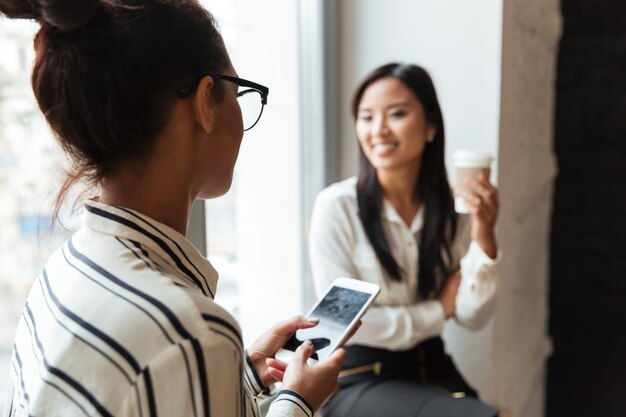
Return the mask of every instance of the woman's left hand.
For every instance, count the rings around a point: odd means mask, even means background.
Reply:
[[[461,194],[470,210],[472,220],[471,235],[472,239],[476,241],[487,255],[493,259],[496,258],[498,249],[495,236],[495,226],[499,210],[498,190],[490,183],[488,178],[482,173],[477,180],[472,179],[468,179],[466,183],[468,187],[472,190],[474,194],[466,193]]]
[[[277,381],[268,371],[266,363],[266,359],[273,358],[278,350],[285,344],[296,330],[314,327],[319,323],[319,319],[307,319],[301,316],[297,316],[288,320],[278,323],[267,331],[254,342],[247,350],[251,360],[256,370],[264,385],[268,386]]]

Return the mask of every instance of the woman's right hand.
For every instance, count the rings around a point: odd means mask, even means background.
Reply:
[[[319,409],[325,400],[338,389],[337,377],[347,354],[344,349],[338,349],[323,361],[311,366],[306,363],[313,352],[313,345],[308,339],[298,347],[285,369],[283,363],[272,358],[267,360],[269,372],[278,380],[283,382],[282,389],[290,390],[296,392],[307,400],[315,412]]]
[[[455,304],[461,279],[461,275],[460,270],[458,270],[448,278],[441,291],[438,297],[439,302],[442,304],[444,310],[445,318],[447,319],[453,316],[455,312],[456,305]]]

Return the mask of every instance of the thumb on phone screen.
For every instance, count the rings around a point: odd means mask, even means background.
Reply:
[[[299,346],[288,365],[284,375],[283,383],[283,387],[298,393],[306,399],[315,411],[318,409],[326,398],[334,392],[338,387],[337,377],[342,364],[346,357],[346,351],[343,349],[339,349],[331,354],[329,358],[312,366],[307,365],[307,361],[310,357],[313,351],[313,346],[311,342],[307,340]]]

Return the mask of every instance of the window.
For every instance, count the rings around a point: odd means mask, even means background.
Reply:
[[[0,43],[3,57],[0,61],[0,193],[1,197],[0,210],[0,393],[4,393],[8,366],[8,360],[17,321],[33,281],[50,255],[76,228],[77,220],[74,216],[62,216],[64,227],[52,223],[52,202],[61,180],[66,160],[53,138],[36,104],[28,77],[32,64],[34,54],[32,44],[38,26],[30,22],[0,19]],[[68,213],[71,208],[64,208],[63,213]]]
[[[226,196],[206,202],[207,247],[208,257],[220,274],[216,300],[237,317],[243,330],[245,342],[249,343],[271,324],[301,312],[302,258],[302,237],[300,171],[299,154],[300,150],[297,36],[296,20],[297,12],[295,2],[260,2],[252,0],[232,1],[204,0],[203,4],[217,17],[228,50],[238,75],[269,87],[268,103],[258,124],[244,135],[232,188]]]

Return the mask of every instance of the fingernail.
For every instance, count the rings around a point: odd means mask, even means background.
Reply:
[[[314,344],[310,341],[312,340],[307,340],[302,343],[307,346],[311,346]]]
[[[320,321],[319,317],[308,317],[307,320],[309,322],[316,323]]]

